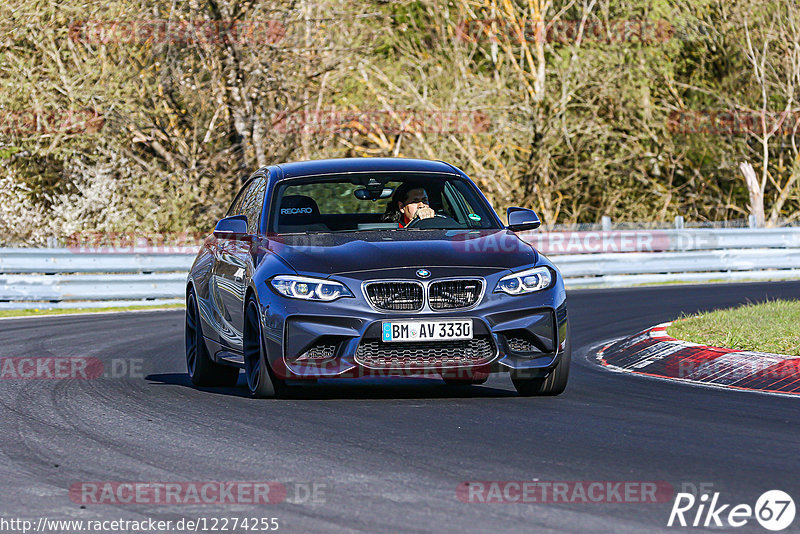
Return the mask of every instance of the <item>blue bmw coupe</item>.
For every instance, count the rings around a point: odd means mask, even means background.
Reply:
[[[553,264],[515,233],[539,227],[541,221],[533,211],[516,207],[508,208],[506,227],[474,183],[462,171],[447,163],[407,159],[358,158],[290,163],[261,168],[250,177],[199,252],[187,278],[185,339],[188,374],[197,386],[235,386],[241,368],[253,397],[283,396],[294,387],[321,379],[372,376],[440,376],[447,384],[481,384],[494,372],[509,372],[519,395],[559,395],[567,385],[571,354],[565,288],[560,274]]]

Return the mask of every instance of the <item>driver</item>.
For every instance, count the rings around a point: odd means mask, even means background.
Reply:
[[[400,228],[406,227],[414,218],[424,219],[435,217],[435,212],[428,204],[428,195],[424,188],[420,185],[408,182],[403,182],[395,191],[390,201],[382,218],[383,222],[397,222]]]

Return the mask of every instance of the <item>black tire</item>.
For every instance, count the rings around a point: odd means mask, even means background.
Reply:
[[[287,393],[287,387],[284,380],[275,377],[268,363],[261,328],[261,323],[256,300],[251,297],[248,301],[245,309],[244,334],[243,350],[244,354],[245,372],[248,389],[251,395],[256,398],[284,397]]]
[[[185,340],[187,371],[192,383],[197,386],[206,387],[222,386],[227,387],[235,386],[238,380],[239,368],[216,363],[211,358],[202,333],[202,325],[194,289],[190,289],[187,299],[185,322]]]
[[[567,341],[567,345],[560,361],[547,377],[530,378],[512,374],[512,381],[515,388],[520,396],[553,396],[560,395],[566,388],[568,381],[571,359],[571,351],[569,347],[569,341]]]

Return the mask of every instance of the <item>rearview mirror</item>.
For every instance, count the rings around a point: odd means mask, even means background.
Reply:
[[[507,211],[508,229],[515,232],[536,229],[540,227],[541,222],[537,214],[532,210],[519,207],[509,207]]]
[[[370,200],[375,201],[381,199],[389,198],[395,190],[392,188],[380,188],[376,189],[367,187],[369,188],[358,189],[354,191],[354,195],[360,200]]]
[[[247,235],[247,218],[243,215],[236,215],[220,219],[214,228],[214,236],[218,238],[227,239],[240,239],[246,235]]]

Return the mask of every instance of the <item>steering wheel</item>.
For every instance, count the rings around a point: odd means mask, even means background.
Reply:
[[[443,214],[435,214],[434,217],[424,219],[416,217],[409,222],[405,227],[407,229],[452,229],[455,227],[460,227],[455,219]]]

